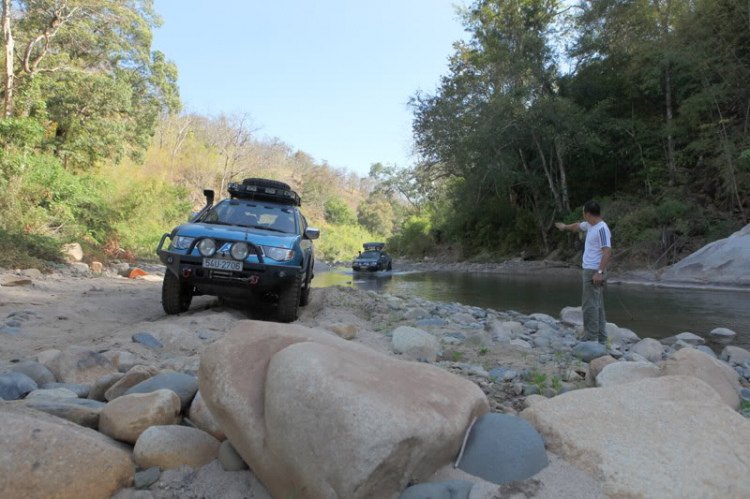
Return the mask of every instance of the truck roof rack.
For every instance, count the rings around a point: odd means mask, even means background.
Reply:
[[[385,247],[385,243],[373,242],[371,243],[364,243],[363,246],[366,251],[371,250],[381,250]]]
[[[230,183],[228,187],[228,192],[233,199],[243,199],[267,201],[282,204],[301,206],[301,198],[295,191],[274,187],[270,187],[248,183]]]

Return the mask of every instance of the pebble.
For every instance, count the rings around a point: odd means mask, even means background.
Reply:
[[[204,340],[211,340],[215,339],[216,335],[214,333],[208,332],[200,332],[198,335],[199,339]]]

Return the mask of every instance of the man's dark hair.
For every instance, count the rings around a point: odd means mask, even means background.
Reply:
[[[585,203],[584,208],[584,212],[594,216],[600,216],[601,210],[600,204],[598,202],[594,201],[589,201]]]

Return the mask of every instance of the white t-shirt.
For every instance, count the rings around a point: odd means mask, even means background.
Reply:
[[[601,221],[592,227],[588,222],[582,222],[580,225],[581,230],[586,232],[585,250],[583,257],[583,269],[598,270],[602,257],[602,248],[611,247],[611,233],[605,221]]]

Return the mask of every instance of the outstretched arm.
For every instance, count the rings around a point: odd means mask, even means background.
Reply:
[[[560,222],[559,222],[554,225],[560,230],[563,231],[568,230],[574,232],[576,232],[581,231],[580,224],[580,222],[578,223],[571,224],[567,225]]]

